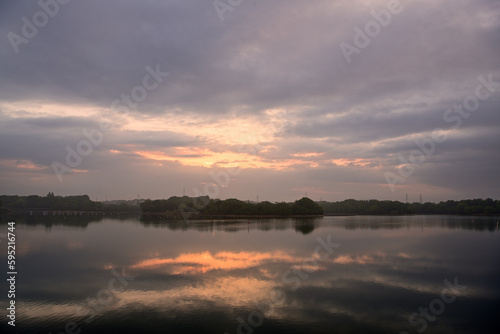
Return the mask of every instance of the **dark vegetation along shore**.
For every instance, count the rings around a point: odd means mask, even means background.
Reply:
[[[135,212],[140,213],[139,200],[127,201],[123,200],[119,201],[108,201],[102,202],[90,200],[89,195],[63,196],[57,196],[49,192],[47,196],[30,195],[28,196],[18,196],[0,195],[0,208],[4,211],[22,212],[27,211],[31,211],[36,213],[46,211],[74,211],[97,212]]]
[[[195,197],[184,196],[180,197],[174,196],[167,199],[154,200],[146,199],[112,201],[92,201],[87,195],[69,196],[58,196],[50,193],[46,196],[31,195],[27,196],[18,196],[0,195],[0,213],[17,212],[44,213],[58,211],[58,213],[103,213],[131,213],[151,215],[162,215],[174,217],[230,217],[248,217],[252,216],[273,217],[337,215],[384,215],[429,214],[484,215],[500,215],[500,201],[491,199],[479,199],[433,203],[405,203],[397,201],[359,200],[350,199],[337,202],[315,202],[306,197],[294,202],[283,202],[273,203],[266,201],[259,202],[243,201],[236,199],[228,199],[224,200],[212,199],[207,196]]]
[[[223,200],[215,199],[211,199],[207,196],[197,197],[172,197],[166,200],[146,200],[139,205],[144,213],[167,212],[173,214],[178,213],[184,216],[187,215],[219,217],[226,216],[264,216],[268,217],[279,216],[291,217],[289,216],[320,216],[324,214],[323,208],[317,203],[305,197],[292,203],[281,202],[277,203],[272,203],[267,201],[257,202],[243,201],[236,199],[229,199]]]

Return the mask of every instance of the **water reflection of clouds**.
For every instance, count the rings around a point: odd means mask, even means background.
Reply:
[[[167,284],[160,286],[155,289],[148,289],[140,290],[137,285],[141,286],[140,282],[136,285],[136,289],[128,289],[119,294],[115,303],[106,307],[105,312],[135,308],[139,305],[153,308],[159,311],[172,312],[175,308],[175,312],[187,312],[202,306],[205,301],[222,306],[240,307],[268,300],[279,282],[274,280],[260,279],[252,277],[239,277],[229,276],[208,279],[196,284],[173,288]],[[29,302],[23,303],[22,314],[24,319],[33,318],[77,318],[82,315],[83,300],[78,304],[71,302],[56,304]]]
[[[195,304],[205,301],[218,304],[240,307],[264,300],[270,296],[277,283],[272,280],[264,280],[253,277],[241,277],[229,276],[223,277],[211,278],[192,285],[185,285],[181,287],[152,290],[134,290],[126,291],[120,295],[122,304],[134,305],[141,304],[158,308],[182,308],[182,305],[190,305],[191,308],[196,308]]]
[[[340,254],[330,259],[319,260],[317,266],[304,261],[311,257],[293,256],[283,251],[267,252],[233,252],[225,251],[214,253],[206,251],[198,253],[184,253],[174,257],[163,258],[157,257],[141,260],[128,268],[140,273],[151,272],[158,274],[169,275],[190,276],[198,280],[210,279],[216,275],[230,273],[234,276],[243,275],[247,277],[255,276],[259,279],[275,281],[272,285],[286,287],[282,280],[283,273],[290,269],[308,273],[308,278],[301,283],[307,286],[337,286],[345,279],[360,281],[373,282],[377,284],[411,291],[424,292],[435,292],[433,287],[421,277],[430,271],[439,271],[446,268],[453,270],[451,264],[443,264],[442,261],[424,256],[416,256],[403,252],[393,254],[381,251]]]
[[[292,256],[283,251],[269,252],[230,252],[226,251],[213,254],[209,251],[198,253],[183,253],[176,257],[166,258],[155,257],[150,259],[145,259],[131,266],[130,269],[148,269],[153,270],[162,267],[169,269],[168,272],[172,274],[190,274],[205,273],[214,270],[226,270],[247,269],[253,267],[257,267],[269,262],[295,263],[294,267],[305,269],[306,265],[300,264],[305,260],[309,259],[308,257]],[[388,255],[383,252],[376,252],[371,254],[351,255],[340,255],[325,262],[337,264],[357,264],[361,265],[368,264],[383,263]],[[389,256],[393,259],[403,259],[408,260],[413,258],[409,254],[401,252],[396,255]],[[321,267],[308,265],[309,271],[314,271]]]
[[[302,257],[295,257],[281,251],[273,252],[230,252],[226,251],[213,254],[207,251],[200,253],[185,253],[173,258],[154,258],[143,260],[131,266],[132,269],[155,269],[163,266],[170,274],[190,274],[205,273],[215,270],[226,270],[247,269],[252,267],[256,267],[268,262],[280,262],[293,263],[303,261]]]
[[[363,332],[359,326],[366,323],[370,330],[378,329],[382,332],[398,332],[408,326],[408,315],[438,296],[444,287],[443,280],[458,276],[468,288],[467,292],[439,318],[442,332],[451,331],[451,321],[464,316],[462,303],[489,305],[498,295],[497,280],[498,234],[488,234],[465,230],[453,230],[435,225],[423,232],[410,224],[409,228],[350,230],[342,226],[323,223],[306,236],[295,233],[293,224],[284,222],[287,231],[280,231],[277,225],[265,232],[240,228],[246,233],[218,234],[209,240],[199,240],[203,233],[152,229],[142,231],[147,237],[143,243],[127,242],[136,238],[136,230],[127,229],[128,225],[113,226],[101,224],[87,230],[86,237],[72,231],[56,234],[56,228],[51,231],[51,238],[40,238],[38,231],[25,232],[22,245],[30,248],[29,256],[22,257],[26,276],[24,286],[19,288],[25,295],[19,299],[19,316],[34,324],[59,321],[77,320],[79,308],[87,297],[95,297],[96,293],[109,278],[108,270],[119,265],[127,266],[126,272],[136,277],[127,290],[120,293],[117,301],[102,312],[103,319],[121,317],[124,321],[141,310],[163,319],[174,319],[189,322],[197,317],[219,312],[232,319],[245,316],[256,309],[256,304],[268,306],[274,293],[279,292],[285,295],[285,302],[265,312],[265,326],[271,328],[273,323],[307,323],[313,329],[315,323],[326,325],[335,324],[336,330]],[[325,235],[333,231],[342,244],[328,259],[318,260],[318,268],[303,260],[311,259],[316,237]],[[61,277],[56,287],[36,265],[49,256],[55,258],[58,268],[47,263],[46,271],[56,271]],[[298,277],[293,270],[300,270],[308,275],[295,291],[292,283],[283,281],[282,274],[291,269],[290,277]],[[103,234],[99,227],[106,227],[110,237],[100,241],[88,233]],[[115,237],[118,226],[121,232],[120,238]],[[112,241],[114,252],[106,252],[110,247]],[[484,318],[478,313],[478,320]]]
[[[321,272],[309,271],[309,277],[301,282],[301,286],[294,292],[281,278],[281,273],[290,268],[300,268],[304,257],[289,255],[283,251],[269,252],[225,252],[212,253],[208,252],[186,253],[170,258],[157,257],[140,261],[129,268],[139,274],[133,286],[120,294],[117,302],[107,308],[105,312],[131,312],[138,307],[153,310],[166,318],[174,318],[212,309],[246,309],[236,314],[243,314],[256,308],[257,304],[264,305],[266,318],[281,321],[289,321],[309,323],[331,321],[332,317],[343,323],[376,323],[385,329],[405,325],[408,319],[401,312],[401,308],[411,310],[415,307],[414,296],[422,296],[425,301],[439,295],[444,286],[440,280],[429,283],[419,277],[401,276],[401,271],[410,270],[415,264],[410,261],[422,260],[428,264],[425,270],[439,271],[439,264],[432,259],[414,259],[408,254],[403,252],[392,254],[380,252],[338,255],[326,261],[320,262]],[[59,318],[70,319],[78,315],[78,305],[68,302],[49,306],[38,303],[27,303],[23,306],[25,318]],[[286,303],[269,306],[273,293],[278,290],[285,292]],[[147,276],[148,271],[161,276],[154,276],[153,281]],[[181,281],[171,278],[176,274]],[[375,317],[374,307],[378,308]]]

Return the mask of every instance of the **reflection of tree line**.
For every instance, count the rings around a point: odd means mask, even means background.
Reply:
[[[110,219],[122,221],[127,221],[139,216],[136,214],[111,214],[84,215],[40,215],[18,214],[9,214],[0,216],[0,224],[5,224],[8,222],[13,221],[20,225],[35,226],[44,226],[48,228],[55,226],[67,226],[84,228],[93,223],[100,223],[105,219]]]
[[[184,231],[193,230],[204,232],[210,232],[219,230],[227,232],[235,232],[253,229],[264,231],[283,231],[291,229],[304,234],[310,233],[320,226],[331,221],[318,218],[256,219],[206,220],[192,220],[188,222],[182,219],[176,220],[167,219],[163,216],[147,215],[77,216],[41,216],[19,215],[8,215],[0,217],[0,224],[4,225],[10,221],[15,221],[19,225],[52,227],[57,226],[67,226],[84,228],[93,223],[101,223],[105,218],[120,221],[136,221],[146,227],[159,228],[165,228],[175,231],[180,230]],[[387,229],[391,230],[409,228],[441,228],[486,231],[493,231],[498,230],[497,217],[472,217],[468,218],[462,217],[443,216],[428,218],[423,216],[421,221],[406,221],[408,222],[386,220],[374,218],[370,219],[356,218],[336,219],[328,226],[350,230],[362,229],[379,230]]]
[[[363,220],[343,221],[337,222],[335,226],[350,230],[364,229],[375,230],[383,229],[384,230],[392,230],[408,228],[417,228],[421,229],[426,228],[442,228],[467,230],[488,231],[496,231],[498,228],[498,223],[496,218],[466,219],[462,217],[458,217],[455,219],[449,216],[444,217],[435,217],[435,219],[426,219],[419,222],[414,221],[402,222],[398,221],[397,223],[379,220],[367,221]]]
[[[180,230],[184,231],[189,230],[195,230],[203,232],[211,232],[214,230],[222,230],[226,232],[236,232],[250,228],[264,231],[279,230],[288,230],[293,228],[298,232],[305,234],[312,232],[320,224],[320,220],[311,218],[271,219],[219,220],[205,221],[191,221],[188,223],[183,220],[168,220],[162,216],[146,215],[140,216],[136,215],[94,216],[34,216],[17,214],[15,215],[7,215],[0,217],[0,224],[5,224],[10,221],[15,221],[17,225],[38,226],[43,226],[47,228],[58,226],[68,226],[86,229],[90,224],[97,223],[102,223],[104,219],[111,219],[121,221],[126,221],[135,220],[146,227],[161,228],[165,228],[175,231]]]
[[[280,230],[285,231],[293,228],[296,231],[305,234],[311,233],[317,227],[321,224],[321,219],[317,218],[298,218],[276,219],[259,219],[221,220],[204,220],[198,221],[194,220],[187,222],[183,220],[169,220],[162,216],[148,215],[142,215],[139,222],[148,227],[152,227],[167,228],[171,230],[188,230],[192,229],[204,232],[211,232],[215,230],[222,230],[226,232],[236,232],[249,229],[250,228],[265,231]]]
[[[500,200],[485,199],[487,200],[480,199],[456,201],[449,200],[449,201],[437,203],[404,203],[397,201],[361,200],[350,199],[338,202],[328,202],[322,201],[318,203],[324,210],[325,214],[346,214],[369,215],[411,214],[437,214],[460,215],[495,214],[500,214]]]
[[[70,226],[75,227],[86,228],[89,224],[94,223],[99,223],[105,217],[91,216],[52,216],[34,215],[34,216],[22,214],[18,214],[14,215],[6,215],[0,217],[0,222],[4,224],[10,221],[15,221],[17,225],[38,226],[44,226],[48,228],[55,226]]]

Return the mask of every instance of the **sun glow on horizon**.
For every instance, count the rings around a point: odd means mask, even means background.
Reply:
[[[203,167],[238,168],[253,169],[262,168],[276,170],[283,170],[290,169],[297,165],[307,165],[311,167],[318,167],[319,163],[315,161],[294,159],[265,159],[256,155],[252,155],[247,153],[227,152],[215,152],[208,149],[198,149],[181,149],[172,154],[168,154],[164,152],[156,151],[135,151],[134,153],[144,158],[159,162],[164,161],[178,162],[186,166]]]

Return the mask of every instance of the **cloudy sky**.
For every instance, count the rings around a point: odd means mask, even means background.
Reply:
[[[500,198],[500,152],[500,0],[376,0],[190,0],[107,0],[45,0],[0,2],[0,193],[21,195],[55,193],[60,195],[87,194],[93,199],[167,198],[174,195],[207,195],[212,197],[278,201],[298,199],[306,193],[314,200],[379,199],[418,200],[421,193],[426,201],[474,198]]]

